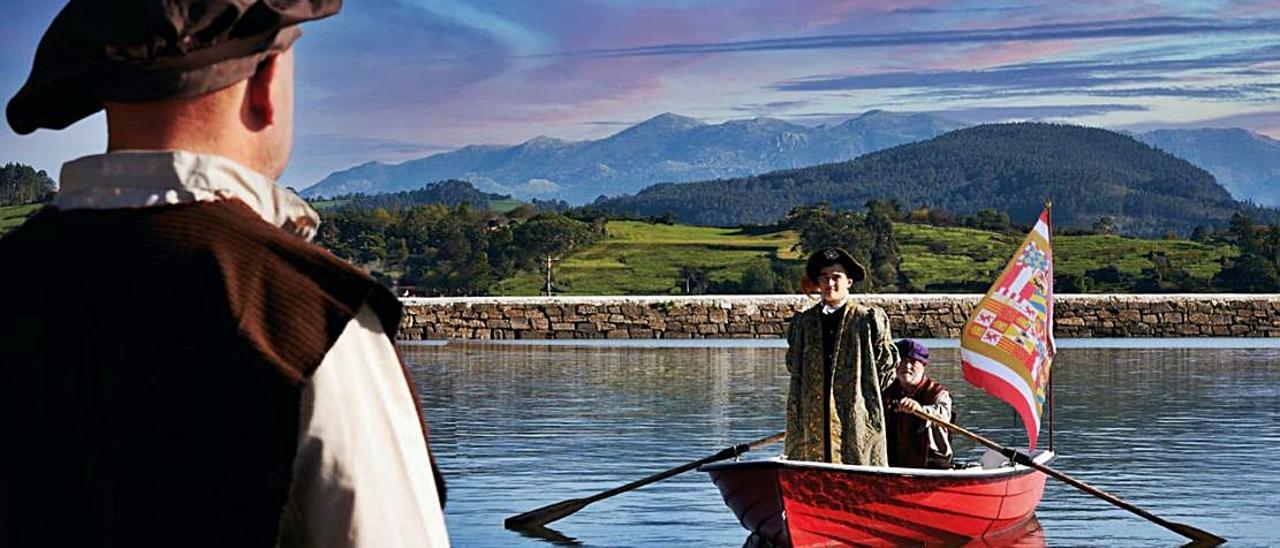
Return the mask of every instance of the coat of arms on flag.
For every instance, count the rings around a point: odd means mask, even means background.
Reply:
[[[1052,330],[1053,304],[1053,269],[1050,221],[1050,206],[1046,205],[1037,222],[996,281],[971,314],[961,335],[961,354],[965,380],[1015,407],[1026,427],[1030,448],[1034,449],[1037,440],[1041,413],[1045,400],[1045,392],[1054,353]]]

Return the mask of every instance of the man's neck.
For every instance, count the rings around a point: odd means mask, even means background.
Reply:
[[[905,394],[909,395],[914,394],[917,390],[925,385],[928,377],[922,376],[918,382],[914,384],[909,384],[901,379],[898,379],[898,382]]]
[[[178,150],[223,157],[274,179],[277,175],[261,162],[261,151],[265,145],[258,134],[248,130],[239,122],[239,94],[243,94],[243,83],[199,97],[158,101],[143,103],[107,103],[106,109],[108,132],[108,152],[125,151],[169,151]]]

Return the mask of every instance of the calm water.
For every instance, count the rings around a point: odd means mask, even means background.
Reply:
[[[504,517],[565,499],[586,496],[783,429],[786,377],[780,340],[743,347],[649,346],[547,346],[472,344],[402,347],[423,399],[437,457],[449,480],[448,527],[456,546],[548,546],[547,541],[504,530]],[[1134,341],[1062,341],[1055,372],[1058,417],[1055,424],[1056,468],[1170,520],[1194,525],[1230,539],[1232,546],[1280,546],[1280,351],[1274,341],[1236,341],[1227,348],[1135,348]],[[587,546],[741,546],[747,536],[704,473],[689,473],[596,503],[550,526]],[[1178,546],[1183,538],[1050,478],[1038,515],[1048,546]],[[1026,442],[1010,408],[963,383],[953,341],[936,341],[931,374],[952,387],[960,423],[1003,443]],[[956,441],[962,457],[978,455],[980,449],[965,441]],[[773,456],[780,447],[764,447],[756,457]],[[1171,344],[1153,339],[1147,346]]]

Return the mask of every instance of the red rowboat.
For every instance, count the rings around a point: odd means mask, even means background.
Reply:
[[[774,545],[803,547],[822,546],[931,544],[953,544],[969,539],[982,538],[992,540],[1024,533],[1044,492],[1045,474],[1023,465],[1010,466],[999,453],[990,452],[982,458],[982,466],[953,470],[941,470],[843,465],[774,459],[711,464],[701,467],[719,488],[724,499],[746,529]],[[1034,451],[1033,460],[1045,465],[1055,457],[1052,451]]]

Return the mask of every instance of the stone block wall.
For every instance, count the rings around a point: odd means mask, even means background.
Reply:
[[[817,302],[803,295],[771,296],[516,297],[404,298],[405,312],[398,335],[402,339],[532,339],[785,338],[787,319]],[[1060,295],[1056,297],[1056,337],[1280,337],[1280,295]],[[895,336],[930,338],[956,338],[980,295],[880,295],[856,295],[857,301],[880,307],[889,315]]]

